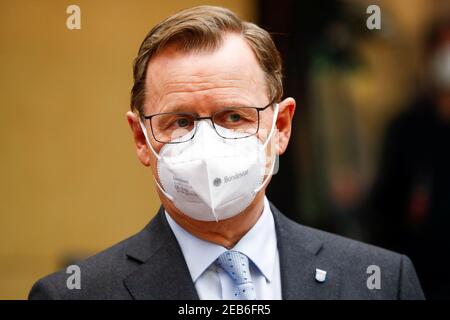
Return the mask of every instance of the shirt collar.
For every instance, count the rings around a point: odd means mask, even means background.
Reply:
[[[272,212],[271,213],[269,202],[265,196],[264,198],[264,208],[261,216],[256,223],[240,240],[233,249],[241,252],[248,256],[264,276],[269,282],[273,279],[277,250],[277,243],[275,225]]]
[[[269,282],[273,279],[277,250],[277,244],[275,228],[273,217],[268,200],[264,196],[264,206],[263,213],[255,224],[240,240],[232,249],[239,251],[247,255],[250,259]],[[165,210],[166,218],[180,246],[192,278],[194,284],[201,275],[223,252],[228,251],[225,247],[199,239],[184,229],[175,222]]]

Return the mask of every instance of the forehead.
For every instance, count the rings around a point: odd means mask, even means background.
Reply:
[[[223,42],[220,47],[213,51],[203,51],[183,52],[175,45],[171,45],[163,49],[149,61],[146,78],[146,98],[145,107],[146,111],[158,112],[173,105],[194,103],[201,106],[203,102],[208,101],[210,105],[223,103],[258,104],[264,103],[267,97],[266,92],[265,76],[252,50],[243,37],[236,34],[225,35]]]

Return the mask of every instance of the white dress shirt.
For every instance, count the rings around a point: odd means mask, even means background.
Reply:
[[[250,259],[250,271],[258,300],[281,299],[281,285],[279,257],[274,219],[267,199],[265,196],[263,213],[255,224],[240,240],[232,249],[243,253]],[[222,269],[214,264],[215,260],[228,249],[219,245],[199,239],[181,227],[165,212],[169,224],[180,246],[199,297],[202,300],[233,300],[233,279]]]

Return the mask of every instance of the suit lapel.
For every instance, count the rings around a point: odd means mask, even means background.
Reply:
[[[133,299],[153,299],[188,300],[199,299],[184,258],[178,243],[169,226],[164,215],[164,210],[161,208],[153,220],[138,234],[131,240],[126,249],[127,258],[134,260],[141,265],[123,280]],[[339,298],[340,278],[340,270],[336,262],[328,260],[326,255],[321,253],[323,245],[322,241],[306,227],[300,225],[290,220],[283,215],[271,204],[271,210],[274,216],[279,254],[282,291],[282,298],[290,300],[301,299],[335,299]],[[327,274],[325,282],[321,283],[315,280],[316,269],[326,270]]]
[[[290,300],[303,299],[337,299],[339,295],[340,271],[336,263],[327,259],[325,255],[321,253],[323,242],[306,227],[300,225],[295,223],[284,216],[271,204],[271,209],[273,213],[276,227],[278,247],[280,259],[280,267],[282,287],[282,298]],[[324,270],[327,272],[325,282],[319,282],[315,279],[316,269]]]
[[[156,216],[144,230],[133,239],[127,247],[126,253],[128,257],[140,263],[137,269],[125,278],[124,283],[131,295],[135,299],[155,299],[186,300],[199,299],[193,283],[184,258],[178,243],[169,226],[164,215],[164,210],[161,208]]]

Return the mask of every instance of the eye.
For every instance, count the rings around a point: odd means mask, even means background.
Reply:
[[[232,122],[239,122],[237,121],[241,120],[241,115],[237,113],[232,113],[228,115],[228,120]]]
[[[183,128],[188,127],[190,124],[190,120],[186,118],[180,118],[176,120],[175,123],[178,127]]]

